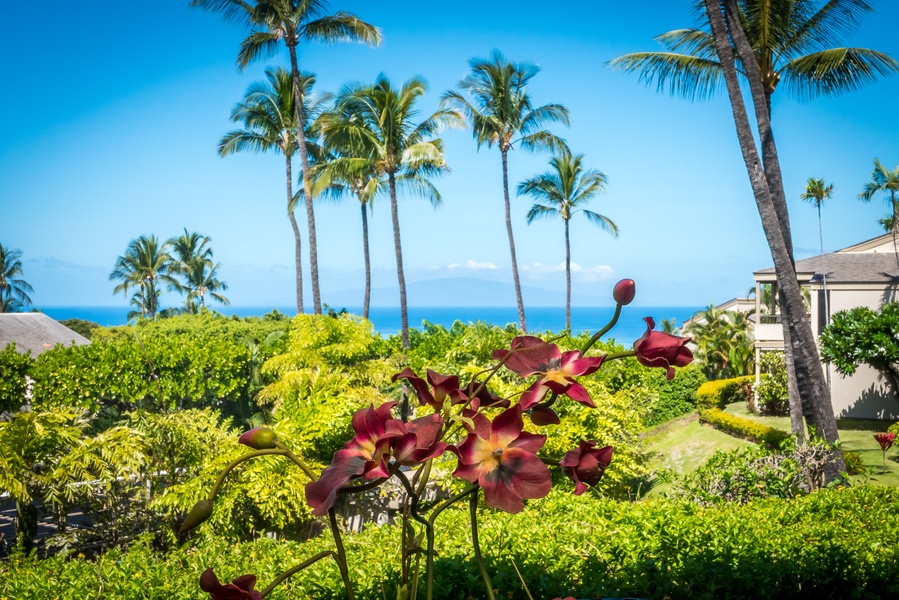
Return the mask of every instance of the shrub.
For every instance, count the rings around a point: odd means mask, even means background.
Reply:
[[[754,376],[742,376],[734,378],[709,381],[700,385],[696,392],[697,403],[700,409],[713,408],[723,409],[727,405],[735,402],[748,401],[752,396],[752,385],[754,381]]]
[[[530,502],[521,516],[486,511],[478,528],[486,547],[499,549],[485,558],[499,597],[514,600],[527,599],[514,568],[519,568],[534,598],[666,597],[672,600],[730,598],[826,600],[899,597],[899,545],[885,541],[899,539],[899,489],[879,486],[826,490],[789,501],[766,499],[746,505],[725,504],[704,508],[683,500],[658,500],[636,504],[598,499],[585,502],[556,491],[543,500]],[[199,598],[198,577],[214,558],[219,576],[226,581],[245,573],[257,574],[261,589],[280,572],[317,553],[334,547],[328,536],[301,543],[264,538],[238,545],[211,536],[197,539],[167,555],[160,555],[147,540],[133,545],[128,551],[111,550],[93,560],[15,556],[0,565],[0,596],[18,600],[105,598],[161,598],[183,600]],[[400,527],[383,526],[344,536],[358,598],[395,597],[399,576],[392,566]],[[451,509],[439,516],[437,598],[445,600],[465,598],[481,584],[476,564],[471,558],[464,512]],[[268,598],[272,600],[335,600],[345,597],[336,566],[326,559],[291,578],[289,586],[278,586]]]
[[[664,370],[651,370],[647,386],[658,391],[658,399],[650,408],[644,420],[645,427],[651,427],[695,410],[697,406],[697,389],[707,381],[701,367],[695,363],[685,368],[679,369],[675,378],[671,380],[666,379]]]
[[[782,442],[792,436],[788,433],[751,420],[733,415],[717,409],[700,410],[700,420],[730,434],[759,443],[763,443],[771,447],[779,447]]]
[[[859,453],[843,450],[843,457],[847,472],[850,475],[857,475],[865,472],[867,468],[864,464],[862,456]]]
[[[893,424],[888,428],[888,432],[892,432],[899,436],[899,422],[897,422]]]
[[[15,350],[15,343],[11,343],[0,352],[0,413],[17,411],[26,401],[27,381],[26,377],[30,374],[34,361],[29,354],[21,354]]]
[[[789,415],[789,404],[786,369],[783,352],[763,352],[761,359],[761,372],[766,375],[755,388],[758,395],[758,410],[761,414],[778,416]],[[752,402],[750,402],[750,410],[752,410]]]

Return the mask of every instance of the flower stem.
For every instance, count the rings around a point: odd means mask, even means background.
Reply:
[[[481,575],[484,581],[488,600],[496,600],[494,591],[481,554],[478,535],[477,520],[477,509],[479,494],[475,493],[470,496],[470,515],[472,535],[472,542],[475,555]]]
[[[275,443],[276,447],[284,451],[286,456],[292,460],[312,481],[316,481],[318,478],[312,470],[298,457],[289,449],[280,442],[276,440]]]
[[[254,451],[243,455],[230,462],[222,471],[217,478],[207,498],[210,501],[214,501],[228,473],[232,470],[239,464],[245,461],[256,457],[268,455],[275,455],[286,456],[285,451],[278,449],[265,449]]]
[[[467,495],[477,491],[478,486],[475,484],[458,494],[448,499],[434,509],[428,519],[429,526],[426,529],[427,541],[426,564],[426,600],[433,600],[433,572],[434,540],[433,527],[437,516],[444,510]]]
[[[612,319],[601,329],[590,338],[590,339],[581,350],[581,354],[585,355],[588,350],[604,335],[616,325],[621,313],[622,305],[617,303]]]
[[[303,569],[326,557],[331,556],[337,561],[337,555],[332,551],[323,551],[295,566],[279,574],[260,594],[264,599],[274,588],[286,579]]]
[[[338,566],[346,589],[347,600],[354,600],[354,596],[348,570],[346,553],[341,538],[334,508],[333,507],[328,511],[329,518],[329,522],[333,537],[335,542]]]

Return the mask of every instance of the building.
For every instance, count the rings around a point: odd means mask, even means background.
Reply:
[[[16,351],[23,354],[29,352],[33,358],[59,344],[66,346],[77,345],[85,345],[91,343],[88,339],[75,332],[43,313],[33,312],[29,313],[0,313],[0,350],[5,349],[10,343],[15,342]]]
[[[884,303],[899,300],[899,256],[891,233],[830,253],[798,261],[795,266],[799,283],[810,291],[810,317],[813,333],[817,337],[829,321],[830,314],[860,306],[865,306],[876,310]],[[830,385],[834,412],[837,417],[880,419],[899,419],[899,402],[878,371],[862,364],[852,376],[841,376],[832,366],[824,364],[824,368]],[[757,378],[760,353],[769,350],[783,350],[783,332],[779,313],[762,314],[761,299],[761,285],[776,283],[774,268],[754,272],[757,323],[754,329]]]

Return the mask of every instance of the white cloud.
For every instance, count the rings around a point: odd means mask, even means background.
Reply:
[[[472,270],[497,270],[498,268],[496,264],[492,262],[480,262],[472,260],[467,260],[462,266],[458,263],[451,263],[447,268],[451,270],[463,269]]]
[[[572,261],[571,266],[571,271],[577,280],[583,282],[594,283],[614,277],[614,269],[608,265],[583,266],[576,262]],[[545,265],[539,262],[536,262],[531,265],[523,265],[522,270],[536,279],[540,279],[550,277],[557,273],[564,273],[565,269],[565,262],[554,265]]]

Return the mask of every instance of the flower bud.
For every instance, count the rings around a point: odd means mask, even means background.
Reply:
[[[213,502],[209,500],[201,500],[196,503],[182,524],[179,530],[179,534],[184,534],[194,529],[203,523],[211,516],[213,509]]]
[[[623,279],[616,284],[613,289],[613,298],[619,305],[627,305],[631,303],[635,296],[635,281],[632,279]]]
[[[262,427],[257,427],[246,432],[240,436],[238,441],[242,444],[257,450],[270,449],[275,448],[275,443],[277,440],[275,433],[270,429]]]

